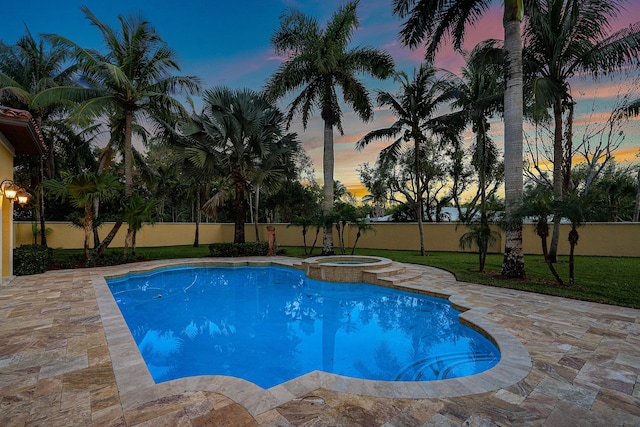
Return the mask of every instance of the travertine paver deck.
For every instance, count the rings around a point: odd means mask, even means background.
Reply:
[[[19,277],[0,289],[0,425],[85,426],[90,425],[191,426],[463,426],[519,425],[528,426],[640,426],[640,310],[577,301],[458,282],[446,271],[410,265],[406,268],[423,276],[404,285],[439,294],[452,295],[452,303],[462,307],[474,307],[469,320],[492,332],[506,331],[504,339],[515,337],[514,354],[522,356],[496,378],[451,382],[438,386],[388,385],[347,379],[316,372],[266,391],[241,380],[223,377],[196,377],[155,385],[146,370],[104,282],[103,276],[122,274],[131,269],[149,269],[172,263],[199,263],[203,260],[140,263],[114,267],[50,272],[42,275]],[[270,259],[283,264],[298,263],[295,259],[280,257]],[[522,378],[509,384],[509,377]]]

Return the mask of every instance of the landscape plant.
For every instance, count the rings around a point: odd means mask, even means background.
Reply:
[[[549,256],[548,247],[549,227],[549,220],[555,216],[558,211],[557,206],[557,202],[554,198],[554,194],[550,190],[543,187],[538,187],[529,192],[524,199],[516,213],[516,217],[520,220],[527,218],[531,219],[535,222],[536,234],[541,238],[541,247],[545,262],[559,285],[564,285],[563,281],[554,267],[554,262]]]
[[[114,199],[120,195],[122,187],[120,183],[116,177],[110,174],[80,173],[76,175],[68,176],[61,180],[49,180],[44,183],[46,191],[56,198],[63,201],[68,200],[73,207],[82,209],[84,213],[82,224],[84,231],[84,252],[85,260],[89,259],[89,249],[90,241],[93,229],[93,203],[95,199],[108,200]]]

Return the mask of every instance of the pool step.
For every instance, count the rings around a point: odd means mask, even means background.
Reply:
[[[366,270],[362,272],[363,281],[369,283],[391,286],[410,281],[420,278],[422,276],[422,272],[415,270],[409,270],[403,265],[394,263],[390,267],[374,270]]]

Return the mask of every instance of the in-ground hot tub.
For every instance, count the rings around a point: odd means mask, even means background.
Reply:
[[[336,282],[363,282],[362,272],[381,269],[391,266],[392,261],[381,257],[369,256],[339,255],[337,256],[324,256],[312,257],[304,260],[303,265],[308,278],[318,280]]]

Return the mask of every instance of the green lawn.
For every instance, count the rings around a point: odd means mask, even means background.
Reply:
[[[454,274],[458,280],[500,287],[516,289],[622,306],[640,308],[640,259],[619,257],[576,257],[575,275],[576,283],[572,288],[567,285],[563,287],[553,284],[553,278],[541,256],[529,255],[525,256],[526,280],[507,280],[500,277],[502,254],[492,254],[488,256],[484,273],[479,273],[477,254],[449,252],[430,252],[422,258],[417,251],[382,250],[376,249],[357,249],[355,254],[380,256],[402,262],[432,266],[444,269]],[[190,246],[182,246],[147,248],[138,248],[136,259],[141,260],[150,260],[184,258],[204,257],[209,255],[208,245],[202,245],[197,248]],[[73,267],[83,252],[79,250],[54,250],[54,259],[59,267]],[[105,259],[106,263],[117,263],[122,261],[122,248],[107,249]],[[560,257],[560,262],[555,266],[561,277],[568,282],[568,257]],[[288,256],[304,257],[303,247],[285,247]],[[316,248],[315,255],[320,251]]]

